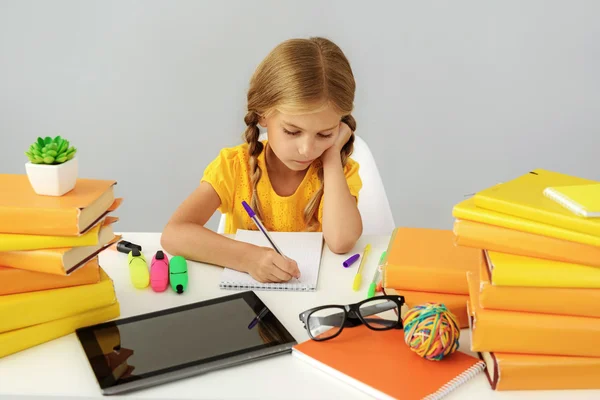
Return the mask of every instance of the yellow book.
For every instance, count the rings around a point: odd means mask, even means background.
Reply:
[[[112,304],[116,301],[116,297],[113,282],[104,271],[100,268],[100,281],[96,283],[71,287],[0,296],[0,332],[5,332],[75,315],[94,309]]]
[[[60,319],[24,328],[2,333],[0,333],[0,358],[38,345],[72,333],[77,329],[105,322],[120,317],[120,306],[118,300],[110,305],[100,308],[87,311],[83,313]]]
[[[600,236],[595,236],[577,232],[555,226],[542,223],[497,212],[476,206],[473,198],[465,200],[454,206],[452,214],[455,218],[473,221],[531,233],[570,241],[595,246],[600,246]]]
[[[591,235],[600,236],[600,219],[592,218],[585,218],[574,214],[545,195],[544,191],[547,187],[573,185],[598,184],[599,182],[541,169],[536,169],[513,180],[490,187],[475,194],[473,198],[476,206],[503,213]]]
[[[575,185],[565,186],[549,187],[544,190],[545,195],[570,211],[575,214],[587,218],[596,217],[600,217],[600,184],[588,184],[584,185]]]
[[[82,247],[98,245],[100,237],[110,236],[114,236],[112,229],[111,224],[119,220],[117,217],[107,217],[81,236],[60,236],[38,235],[20,234],[0,233],[0,251],[4,252],[62,248]]]
[[[600,288],[600,268],[596,267],[568,263],[496,252],[485,250],[484,252],[491,274],[492,285],[499,286],[562,288],[579,288],[596,289]]]

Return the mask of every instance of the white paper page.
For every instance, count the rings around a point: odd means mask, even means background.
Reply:
[[[323,236],[321,232],[269,232],[272,239],[281,250],[285,256],[296,261],[300,270],[301,275],[300,279],[292,278],[289,282],[281,284],[265,284],[268,286],[280,286],[283,288],[288,285],[307,286],[316,287],[320,265],[323,243]],[[248,274],[231,269],[225,268],[221,278],[221,282],[232,282],[236,284],[243,285],[253,284],[259,287],[266,285],[255,280]],[[242,230],[238,230],[235,239],[241,241],[265,247],[271,247],[269,242],[261,231]]]

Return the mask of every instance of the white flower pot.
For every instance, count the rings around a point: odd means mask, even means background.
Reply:
[[[75,186],[78,176],[78,164],[77,155],[70,160],[61,164],[54,165],[26,163],[26,170],[29,181],[33,189],[38,195],[61,196],[72,190]]]

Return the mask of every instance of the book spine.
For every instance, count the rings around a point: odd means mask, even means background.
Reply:
[[[60,275],[66,275],[63,263],[63,256],[69,248],[61,248],[57,249],[47,249],[20,251],[16,251],[0,252],[0,265],[8,267],[32,271],[35,271]]]
[[[0,267],[0,296],[38,291],[83,285],[97,283],[100,281],[99,265],[96,257],[74,272],[69,276],[65,276],[25,270],[7,267]]]
[[[79,228],[78,224],[79,210],[74,208],[70,209],[16,209],[12,208],[0,208],[0,233],[42,235],[63,236],[74,236],[79,235]]]
[[[529,354],[581,356],[600,357],[600,348],[594,345],[600,336],[600,319],[570,316],[562,316],[479,309],[481,310],[471,310],[472,318],[471,351],[476,352],[499,352]]]
[[[480,270],[479,295],[479,301],[482,308],[496,310],[517,311],[546,314],[569,315],[600,318],[600,289],[543,288],[511,287],[501,287],[490,284],[488,264],[483,262]]]
[[[437,268],[427,268],[406,266],[388,265],[383,268],[385,287],[401,290],[407,290],[425,292],[456,294],[460,294],[464,295],[469,294],[465,271],[450,270]]]
[[[118,301],[108,306],[92,310],[73,316],[3,333],[0,333],[0,358],[35,346],[69,334],[74,333],[77,329],[97,324],[120,317],[120,306]]]
[[[516,262],[514,263],[501,264],[497,263],[492,270],[492,283],[497,286],[553,288],[569,288],[592,289],[600,289],[600,268],[597,267],[563,263],[548,260],[545,262],[539,259],[528,258],[521,263]]]
[[[588,245],[600,247],[600,235],[596,236],[586,234],[546,224],[488,210],[466,206],[468,200],[453,207],[453,215],[455,218],[473,221],[507,228],[555,238],[567,240]]]
[[[109,305],[116,301],[116,296],[112,280],[102,271],[102,280],[96,284],[86,285],[4,296],[0,297],[0,332],[5,332],[39,324],[54,320],[63,318],[82,313],[89,310]]]
[[[494,353],[498,373],[498,377],[495,390],[501,391],[524,390],[565,390],[600,389],[600,358],[588,357],[548,356]]]
[[[454,225],[455,243],[460,246],[483,249],[528,257],[539,258],[585,265],[600,267],[600,246],[592,246],[575,242],[525,232],[468,220],[455,220]]]
[[[100,226],[98,225],[91,230],[80,236],[51,236],[15,234],[0,234],[0,251],[19,251],[47,249],[89,246],[98,244],[98,235]]]

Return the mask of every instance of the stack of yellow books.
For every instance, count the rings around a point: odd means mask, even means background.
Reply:
[[[492,388],[496,390],[600,389],[600,361],[600,323],[600,218],[585,217],[576,214],[549,196],[546,188],[594,184],[598,182],[546,170],[538,169],[476,193],[473,197],[453,206],[455,242],[459,246],[482,250],[481,265],[478,272],[468,272],[469,294],[468,311],[470,316],[471,350],[478,352],[487,363],[487,372]]]
[[[0,358],[71,333],[80,328],[113,319],[121,315],[112,280],[98,264],[98,254],[120,239],[113,233],[112,225],[118,218],[108,215],[118,208],[122,200],[114,196],[114,181],[86,179],[78,179],[75,188],[63,196],[57,197],[37,195],[31,187],[26,175],[12,174],[0,174]]]

